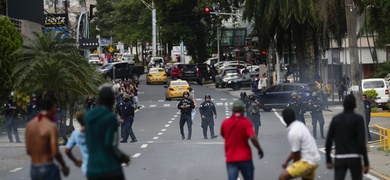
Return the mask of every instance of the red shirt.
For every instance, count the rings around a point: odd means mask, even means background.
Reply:
[[[248,141],[249,137],[255,136],[255,134],[251,120],[248,119],[238,114],[233,114],[231,117],[224,120],[221,127],[221,134],[223,138],[224,136],[225,142],[225,150],[226,162],[247,161],[252,159],[252,155],[250,147]]]

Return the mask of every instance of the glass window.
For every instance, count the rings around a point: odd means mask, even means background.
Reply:
[[[150,68],[150,72],[165,72],[165,70],[163,69],[158,68],[160,69],[156,69],[152,68],[151,70]]]
[[[269,92],[278,92],[282,90],[282,89],[281,85],[276,85],[274,86],[273,86],[267,89],[266,91]]]
[[[120,64],[115,64],[115,67],[121,69],[123,69],[127,67],[127,63],[118,63]]]
[[[385,86],[384,82],[382,81],[367,81],[363,83],[363,88],[365,89],[380,88],[384,88]]]
[[[294,91],[295,90],[295,86],[293,85],[283,85],[283,91],[288,91],[286,92]]]
[[[298,90],[304,89],[304,86],[300,85],[294,85],[294,89],[297,91]]]
[[[171,82],[171,86],[188,86],[188,83],[185,81],[173,81],[175,82]]]

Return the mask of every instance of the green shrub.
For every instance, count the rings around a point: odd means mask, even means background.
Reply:
[[[368,96],[367,97],[367,98],[374,99],[376,99],[377,95],[378,97],[378,92],[377,94],[376,90],[372,89],[371,90],[367,90],[362,93]]]
[[[386,105],[386,106],[389,110],[390,112],[390,103],[389,101]]]
[[[376,106],[374,106],[371,108],[371,112],[377,112],[378,110],[378,106],[374,105]]]

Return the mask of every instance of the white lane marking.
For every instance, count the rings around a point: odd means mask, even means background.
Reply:
[[[167,130],[165,129],[160,130],[163,131],[163,132]]]
[[[19,168],[16,168],[12,170],[8,171],[13,173],[18,171],[24,168],[21,167],[17,167]]]
[[[159,137],[153,137],[153,139],[157,140]]]
[[[218,103],[220,102],[216,103],[216,105],[220,106],[224,104],[222,103]]]
[[[228,100],[226,98],[221,98],[220,100],[224,101]]]
[[[273,112],[274,110],[275,115],[279,118],[280,122],[285,126],[286,126],[286,124],[283,119],[278,113],[275,109],[272,109]]]
[[[179,111],[175,114],[180,114],[180,111]]]
[[[229,103],[225,102],[225,106],[228,106],[228,104]]]
[[[164,104],[164,107],[168,107],[172,104]]]
[[[175,118],[179,116],[177,115],[172,116],[175,117]]]
[[[227,113],[224,115],[228,116],[231,114]]]
[[[142,148],[146,148],[148,145],[149,144],[144,144],[140,147]]]
[[[238,98],[234,98],[231,100],[235,101],[239,99]]]
[[[171,118],[172,121],[176,119],[175,118]]]
[[[158,105],[150,105],[150,107],[156,107]]]
[[[141,154],[142,153],[137,153],[132,156],[133,157],[135,158],[140,156]]]
[[[225,110],[225,112],[229,112],[229,110]]]
[[[202,101],[202,99],[198,98],[199,99],[194,99],[197,101]]]
[[[154,143],[154,141],[149,141],[146,143]]]
[[[211,97],[211,101],[214,101],[216,99],[212,98]]]
[[[172,123],[174,121],[168,121],[168,123]]]
[[[166,123],[165,127],[169,127],[171,125],[167,124]]]
[[[232,102],[228,103],[231,105],[234,103]]]
[[[164,100],[158,100],[158,102],[164,102]]]
[[[162,135],[164,133],[161,132],[156,135]]]

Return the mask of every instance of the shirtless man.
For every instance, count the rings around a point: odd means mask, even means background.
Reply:
[[[60,164],[62,168],[63,175],[66,176],[69,174],[69,169],[66,165],[59,151],[58,146],[58,131],[57,127],[55,123],[56,105],[56,101],[54,97],[47,97],[41,100],[38,104],[40,111],[39,115],[29,122],[26,127],[26,131],[25,135],[26,139],[26,148],[27,154],[31,156],[31,168],[30,175],[32,180],[40,179],[41,180],[45,179],[52,180],[60,180],[61,178],[58,166],[53,162],[54,157]]]

